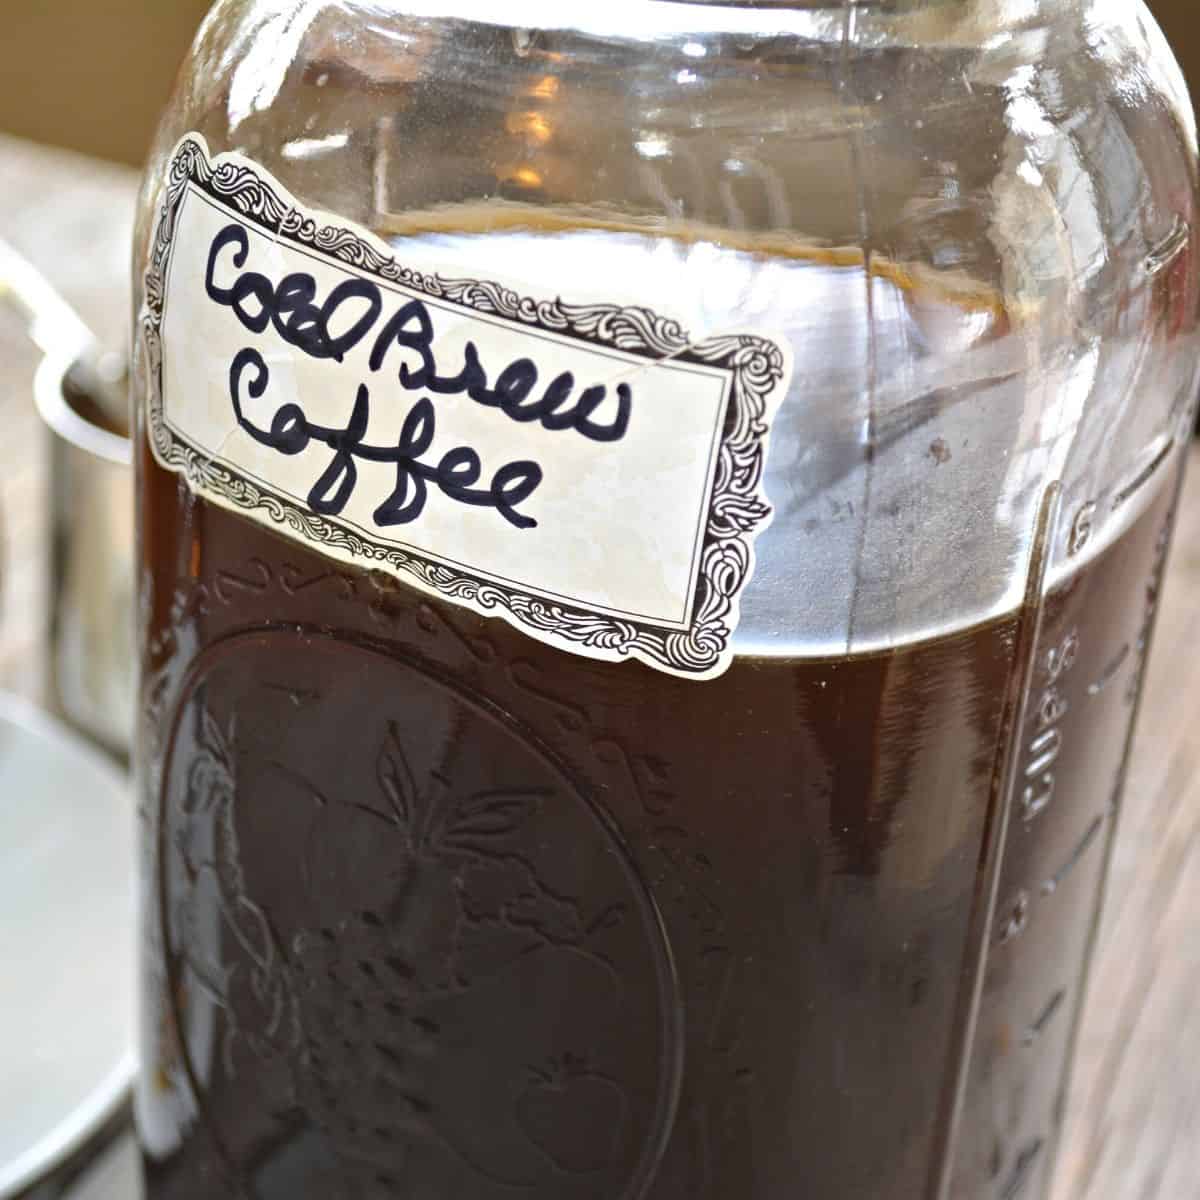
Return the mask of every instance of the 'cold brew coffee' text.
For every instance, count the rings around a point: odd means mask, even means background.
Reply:
[[[268,365],[260,351],[248,346],[237,354],[230,368],[230,397],[239,426],[257,442],[288,456],[301,453],[318,440],[335,454],[307,495],[310,509],[325,516],[342,513],[358,482],[357,461],[395,464],[396,488],[372,513],[375,524],[383,528],[411,523],[423,513],[431,483],[449,498],[468,505],[493,508],[516,529],[536,528],[537,520],[516,510],[542,483],[543,468],[534,460],[514,461],[497,468],[488,487],[476,487],[484,470],[478,452],[467,445],[448,449],[435,464],[425,459],[436,433],[436,410],[427,395],[417,400],[407,412],[395,447],[365,444],[370,414],[370,391],[360,383],[350,421],[341,429],[310,422],[299,403],[281,403],[266,430],[246,415],[243,397],[262,398],[271,379]],[[464,395],[482,406],[497,408],[516,423],[540,423],[547,431],[573,431],[599,444],[619,441],[626,435],[634,403],[629,383],[616,384],[615,415],[597,418],[608,402],[608,387],[598,383],[574,396],[576,381],[571,371],[559,372],[535,399],[540,370],[529,357],[515,359],[502,369],[491,388],[475,342],[467,341],[462,369],[454,376],[439,375],[435,352],[435,330],[429,310],[420,300],[411,300],[399,307],[378,332],[369,358],[371,372],[380,372],[393,345],[413,352],[421,362],[417,369],[402,361],[397,377],[403,389],[447,396]],[[288,344],[313,358],[340,361],[376,329],[385,308],[381,289],[370,280],[352,276],[337,285],[320,304],[316,279],[309,273],[291,272],[276,284],[261,273],[245,269],[250,240],[244,227],[234,222],[216,234],[209,252],[204,292],[212,302],[229,308],[248,332],[262,335],[270,326]],[[223,287],[217,276],[231,268],[239,271],[232,283]],[[247,367],[254,373],[242,388]]]

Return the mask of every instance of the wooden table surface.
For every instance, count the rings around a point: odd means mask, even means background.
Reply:
[[[1200,846],[1200,524],[1200,466],[1194,466],[1185,494],[1150,672],[1070,1096],[1053,1200],[1187,1200],[1200,1194]],[[0,137],[0,234],[36,262],[109,344],[122,347],[128,320],[127,250],[137,178],[126,169]],[[0,639],[0,685],[40,699],[44,680],[39,648],[44,626],[46,444],[30,403],[30,382],[37,360],[12,321],[0,314],[0,407],[5,435],[0,444],[0,508],[5,528]]]

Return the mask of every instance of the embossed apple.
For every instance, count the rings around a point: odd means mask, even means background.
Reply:
[[[628,1103],[620,1086],[610,1078],[589,1068],[585,1062],[568,1055],[532,1072],[530,1083],[515,1101],[515,1118],[524,1135],[561,1170],[570,1174],[587,1174],[602,1170],[612,1163],[620,1148],[628,1112]]]
[[[377,1180],[405,1168],[412,1153],[458,1161],[490,1183],[530,1189],[553,1174],[606,1180],[624,1162],[634,1138],[633,1106],[615,1075],[598,1067],[614,1053],[615,1024],[626,986],[619,953],[631,906],[625,892],[595,883],[591,905],[544,878],[538,820],[555,796],[555,782],[521,760],[505,771],[506,786],[480,787],[471,767],[443,749],[433,761],[397,721],[386,723],[370,773],[361,770],[353,788],[276,759],[234,761],[230,736],[211,719],[203,727],[205,753],[192,781],[192,805],[216,830],[216,862],[197,865],[232,937],[210,973],[225,993],[231,1064],[268,1084],[261,1109],[302,1115],[349,1178],[366,1169]],[[249,872],[234,804],[239,793],[273,805],[296,826],[301,903],[278,931],[267,918],[278,883],[273,862]],[[565,1043],[586,1044],[590,1056],[545,1057]],[[546,1065],[522,1080],[522,1066],[532,1062]]]

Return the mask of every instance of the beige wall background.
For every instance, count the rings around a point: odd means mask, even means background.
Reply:
[[[0,0],[0,131],[68,147],[138,165],[145,154],[158,113],[169,94],[177,69],[211,0]]]
[[[1171,43],[1185,70],[1194,102],[1200,103],[1200,0],[1148,0],[1149,6],[1154,13]]]
[[[134,164],[141,163],[156,118],[195,30],[210,5],[210,0],[0,0],[0,130]],[[1200,98],[1200,0],[1149,0],[1188,71],[1194,96]],[[565,3],[594,3],[598,0],[561,0]]]

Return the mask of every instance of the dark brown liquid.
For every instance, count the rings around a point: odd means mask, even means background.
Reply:
[[[406,1200],[904,1200],[935,1195],[944,1178],[960,1200],[1036,1195],[1053,1138],[1055,1110],[1169,521],[1169,485],[1124,536],[1049,598],[1035,644],[1028,612],[866,657],[739,659],[720,680],[700,684],[558,653],[498,623],[426,599],[387,577],[343,570],[296,544],[192,499],[179,481],[144,463],[147,642],[144,697],[148,876],[146,1066],[139,1100],[151,1200],[402,1198]],[[988,922],[988,872],[998,871],[999,914]],[[1019,725],[1019,691],[1028,679],[1032,698]]]

